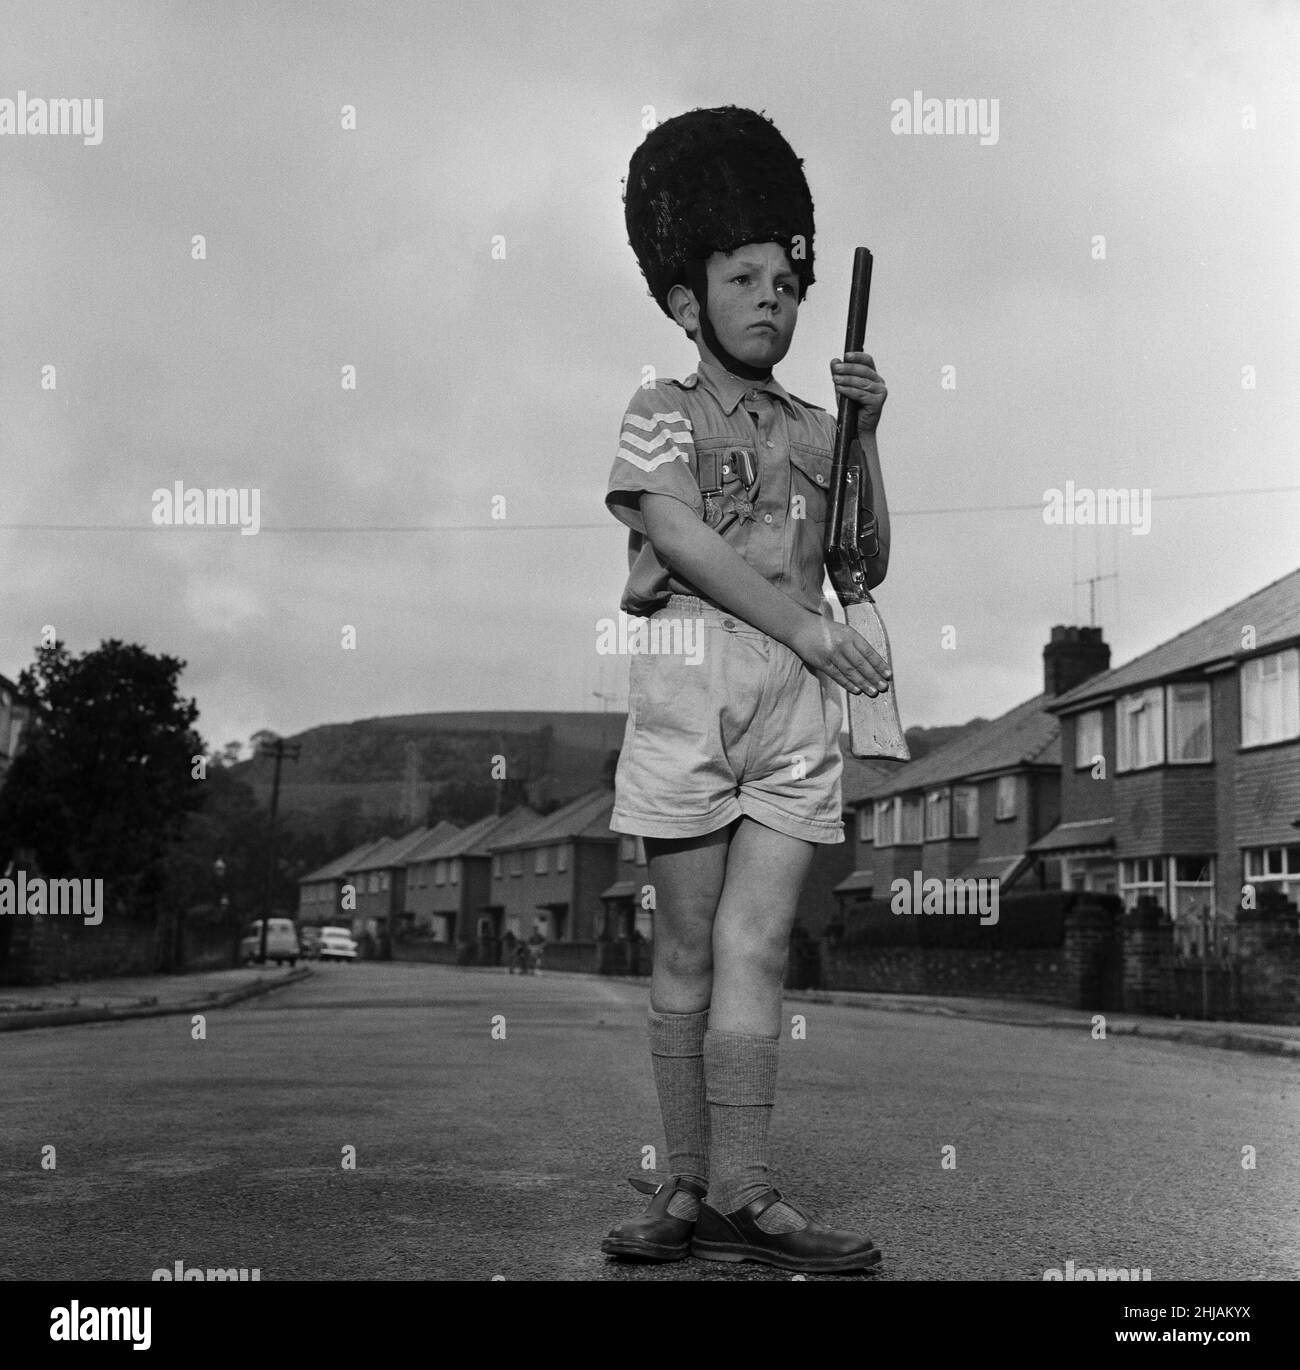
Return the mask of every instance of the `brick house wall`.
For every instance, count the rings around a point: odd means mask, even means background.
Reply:
[[[1077,724],[1080,714],[1069,714],[1061,717],[1061,743],[1062,761],[1059,788],[1059,821],[1070,822],[1107,818],[1114,816],[1114,769],[1116,750],[1114,704],[1102,705],[1102,754],[1107,764],[1103,778],[1093,778],[1090,765],[1076,770],[1075,759]]]
[[[618,840],[610,839],[577,838],[571,845],[575,855],[571,863],[573,880],[570,910],[565,937],[572,942],[594,940],[603,929],[604,908],[599,895],[615,880],[618,867]]]
[[[1189,765],[1166,765],[1117,775],[1114,789],[1115,807],[1116,857],[1205,854],[1214,852],[1217,845],[1215,826],[1215,765],[1197,763]]]

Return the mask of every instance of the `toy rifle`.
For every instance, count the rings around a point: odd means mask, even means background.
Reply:
[[[856,432],[860,405],[842,394],[839,400],[825,544],[826,567],[849,624],[893,670],[888,634],[867,586],[867,562],[880,554],[877,520],[871,507],[870,477]],[[888,687],[876,696],[847,693],[851,751],[857,757],[910,759],[910,750],[904,736],[892,676]],[[861,246],[855,252],[845,348],[845,353],[861,350],[865,336],[873,261],[871,251]]]

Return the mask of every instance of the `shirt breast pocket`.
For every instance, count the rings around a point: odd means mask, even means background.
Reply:
[[[726,438],[697,439],[696,450],[699,483],[705,506],[704,520],[717,530],[727,527],[746,511],[750,497],[747,492],[757,474],[755,448]]]
[[[820,529],[824,527],[827,515],[833,458],[829,448],[802,443],[792,443],[790,453],[792,473],[790,518],[806,520]]]

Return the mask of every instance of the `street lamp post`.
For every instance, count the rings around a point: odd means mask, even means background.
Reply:
[[[219,892],[219,924],[224,931],[229,921],[229,901],[225,884],[227,865],[219,854],[212,865]],[[238,962],[238,953],[236,944],[235,958]]]

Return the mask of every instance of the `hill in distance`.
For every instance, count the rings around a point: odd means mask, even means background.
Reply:
[[[283,763],[279,807],[286,820],[309,819],[346,810],[365,820],[393,819],[396,829],[424,824],[431,799],[440,794],[497,784],[503,761],[506,780],[515,782],[510,803],[524,797],[538,810],[553,807],[610,780],[613,760],[622,744],[626,721],[624,712],[550,711],[469,711],[380,717],[318,726],[286,740],[301,746],[300,761]],[[274,763],[259,756],[234,766],[233,774],[251,785],[260,803],[269,803]],[[981,719],[964,725],[906,730],[913,758],[920,758]]]

